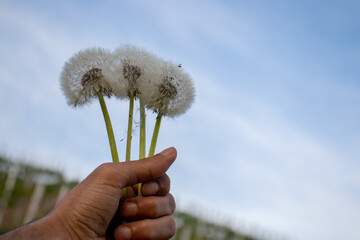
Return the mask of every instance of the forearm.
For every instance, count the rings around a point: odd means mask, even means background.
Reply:
[[[63,239],[57,231],[56,227],[52,222],[50,218],[46,217],[38,220],[23,226],[17,228],[5,234],[0,236],[0,240],[17,240],[34,239],[38,240],[57,239]]]

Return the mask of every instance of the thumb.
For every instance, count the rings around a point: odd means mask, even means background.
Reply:
[[[111,169],[112,176],[116,176],[117,183],[120,184],[121,188],[143,182],[160,177],[165,173],[175,160],[177,155],[177,150],[173,147],[167,149],[152,157],[134,161],[116,164],[115,163]]]

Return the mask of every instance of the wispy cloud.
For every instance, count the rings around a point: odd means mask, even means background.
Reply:
[[[175,173],[176,178],[175,182],[185,182],[184,186],[179,187],[179,192],[174,191],[182,199],[192,200],[201,206],[203,200],[215,209],[220,201],[224,204],[223,208],[229,215],[234,213],[250,222],[256,222],[266,229],[275,229],[296,238],[310,238],[315,235],[322,236],[319,232],[343,222],[337,233],[332,232],[332,240],[346,235],[349,239],[358,234],[352,224],[359,214],[358,195],[345,190],[351,185],[354,190],[360,186],[360,180],[357,176],[359,164],[345,166],[343,162],[354,162],[356,158],[355,151],[351,156],[344,157],[341,152],[341,148],[334,147],[321,137],[292,122],[282,110],[250,96],[240,90],[233,90],[216,83],[208,76],[196,75],[200,91],[198,99],[188,118],[202,128],[191,129],[191,133],[180,127],[173,136],[168,136],[164,138],[173,142],[177,139],[184,139],[190,134],[195,141],[181,142],[181,146],[188,151],[177,164],[187,172],[186,178]],[[210,186],[205,188],[195,189],[188,187],[195,182],[200,186]],[[177,122],[168,127],[167,131],[173,131],[179,126]],[[342,207],[343,204],[351,207]]]
[[[112,48],[123,42],[142,44],[164,57],[180,61],[194,78],[197,91],[196,101],[190,112],[176,119],[164,119],[157,150],[174,145],[178,148],[179,156],[170,172],[173,180],[173,191],[185,207],[193,202],[240,220],[240,224],[249,223],[287,235],[294,239],[355,239],[360,234],[354,224],[360,221],[360,185],[358,157],[360,153],[357,147],[360,142],[358,125],[360,100],[359,95],[358,72],[353,66],[359,59],[353,50],[359,47],[355,42],[343,52],[334,48],[346,46],[347,40],[338,45],[334,39],[323,40],[336,34],[330,28],[326,28],[329,33],[320,33],[300,16],[308,13],[314,18],[314,13],[301,6],[284,5],[283,9],[253,4],[233,3],[221,3],[214,1],[160,1],[156,4],[143,1],[134,1],[130,3],[92,4],[84,6],[73,3],[68,11],[58,3],[61,11],[69,18],[63,20],[58,15],[50,16],[26,5],[0,4],[0,28],[4,36],[0,40],[0,74],[0,108],[2,113],[0,119],[0,147],[6,151],[33,156],[63,169],[70,178],[80,173],[82,178],[100,163],[110,158],[104,126],[97,103],[76,111],[68,107],[59,89],[58,78],[64,61],[81,48],[96,45]],[[120,141],[125,135],[126,116],[127,104],[110,100],[109,107],[122,155],[125,144]],[[347,26],[354,20],[341,15],[344,21],[331,21]],[[154,124],[153,115],[149,112],[148,138]],[[70,25],[78,16],[78,25]],[[51,12],[57,12],[52,6],[47,6]],[[131,11],[140,15],[126,14]]]

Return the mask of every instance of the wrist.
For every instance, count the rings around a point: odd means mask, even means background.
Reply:
[[[35,221],[25,225],[17,228],[1,236],[0,235],[0,240],[5,240],[16,239],[20,240],[25,239],[35,239],[39,240],[54,239],[61,239],[58,234],[56,229],[52,223],[51,219],[49,217],[45,217],[43,218]]]

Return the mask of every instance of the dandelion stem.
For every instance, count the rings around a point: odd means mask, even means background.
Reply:
[[[140,98],[140,134],[139,153],[139,159],[141,159],[145,158],[146,152],[146,119],[145,106]],[[139,183],[138,186],[138,196],[142,196],[141,189],[141,183]]]
[[[129,112],[128,125],[127,137],[126,154],[126,162],[128,162],[130,161],[131,151],[132,131],[133,118],[134,100],[134,93],[130,94]]]
[[[152,138],[148,157],[150,157],[154,155],[157,142],[159,132],[162,116],[162,114],[158,114],[155,125]]]
[[[127,137],[126,154],[126,162],[130,162],[131,155],[131,151],[132,133],[133,118],[134,100],[134,93],[130,94],[129,112],[128,125]],[[124,198],[125,200],[128,196],[128,187],[126,187],[123,190]]]
[[[98,97],[102,111],[104,118],[108,135],[109,142],[111,151],[112,157],[113,162],[119,162],[119,159],[117,150],[116,143],[115,139],[111,122],[108,111],[106,106],[105,101],[102,94],[101,93],[97,93]]]
[[[143,103],[141,99],[140,100],[140,138],[139,159],[145,158],[146,146],[145,144],[146,140],[146,119],[145,106]]]

